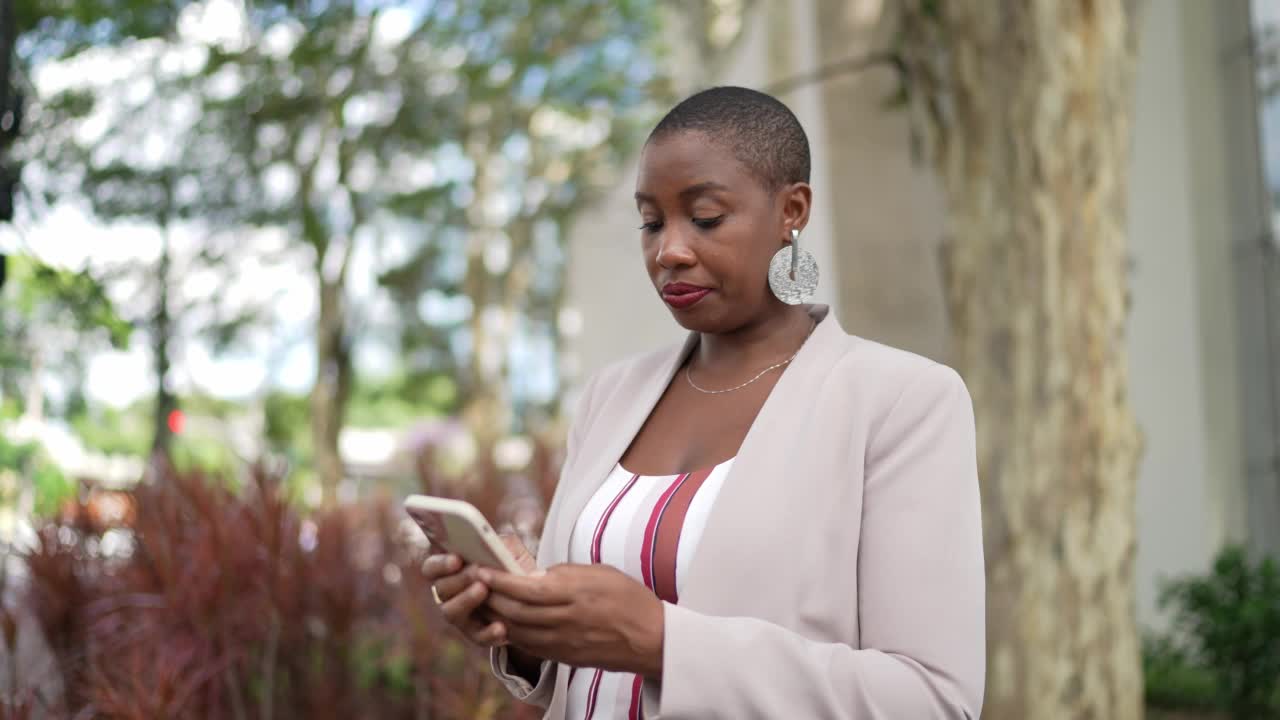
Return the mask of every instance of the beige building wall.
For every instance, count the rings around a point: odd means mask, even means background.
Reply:
[[[847,331],[943,361],[948,357],[948,335],[938,251],[944,235],[944,199],[934,174],[922,158],[913,160],[907,111],[887,107],[887,101],[899,90],[895,70],[882,65],[855,72],[839,71],[822,84],[829,142],[819,153],[830,165],[829,184],[835,228],[833,250],[841,280],[839,312]],[[893,37],[880,0],[819,0],[821,60],[825,67],[843,65],[885,49]]]

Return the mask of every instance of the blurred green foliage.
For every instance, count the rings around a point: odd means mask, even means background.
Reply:
[[[122,349],[128,346],[132,328],[117,313],[100,282],[88,273],[55,268],[37,261],[29,256],[19,254],[9,258],[9,278],[6,283],[5,306],[18,317],[32,323],[47,325],[61,323],[81,333],[101,330],[114,348]]]
[[[458,394],[456,381],[450,375],[440,372],[427,372],[413,375],[399,373],[391,377],[372,381],[360,381],[356,384],[348,411],[347,422],[352,425],[366,427],[403,427],[417,421],[451,414],[457,411]]]
[[[31,492],[32,510],[37,517],[46,518],[54,516],[65,501],[75,497],[78,488],[74,479],[67,477],[35,443],[19,443],[11,441],[0,435],[0,505],[14,506],[20,494],[27,490]]]
[[[1207,669],[1194,664],[1184,649],[1167,636],[1151,634],[1143,639],[1143,665],[1146,702],[1150,707],[1183,710],[1207,711],[1217,709],[1221,704],[1214,675]]]
[[[0,292],[0,370],[0,413],[10,413],[18,399],[27,395],[30,383],[39,381],[38,372],[58,372],[66,379],[71,387],[72,405],[77,397],[86,355],[96,350],[127,348],[133,328],[119,316],[99,281],[89,273],[53,268],[25,254],[8,256],[8,277]]]
[[[68,418],[71,428],[87,449],[109,455],[122,454],[143,457],[149,450],[151,442],[150,401],[144,401],[119,409],[104,406],[87,409]]]
[[[1151,703],[1178,704],[1202,707],[1209,704],[1231,713],[1237,720],[1280,717],[1280,572],[1273,557],[1253,558],[1244,548],[1231,546],[1220,551],[1209,574],[1182,577],[1163,584],[1159,606],[1172,612],[1172,627],[1167,635],[1148,638],[1144,666],[1147,672],[1148,698]]]
[[[15,23],[21,33],[18,51],[23,58],[32,61],[68,55],[90,47],[164,35],[172,29],[181,8],[190,4],[189,0],[13,0]]]
[[[313,281],[318,316],[313,326],[319,401],[304,405],[282,396],[267,398],[268,437],[305,455],[331,457],[342,421],[385,427],[456,409],[487,393],[500,404],[555,403],[552,398],[497,391],[525,368],[510,366],[506,349],[518,341],[545,350],[555,363],[566,231],[573,214],[605,186],[671,92],[659,65],[659,7],[639,0],[435,0],[430,3],[268,0],[245,4],[239,19],[217,33],[205,33],[194,2],[125,0],[18,0],[23,60],[30,64],[65,58],[75,63],[84,49],[116,46],[95,58],[130,60],[118,82],[100,82],[92,73],[33,101],[20,153],[28,168],[25,196],[34,212],[65,200],[81,201],[103,222],[126,220],[154,224],[165,238],[164,261],[113,268],[107,281],[135,288],[121,313],[145,332],[154,367],[169,368],[169,340],[206,342],[219,351],[252,334],[263,310],[227,302],[234,294],[217,291],[190,303],[178,280],[206,271],[232,283],[242,263],[265,265],[284,260]],[[351,348],[367,335],[399,342],[405,351],[399,388],[355,378]],[[358,248],[372,248],[380,302],[361,305],[347,287]],[[169,251],[169,232],[180,227],[202,238],[198,257]],[[284,245],[270,248],[253,238],[269,229]],[[285,426],[300,421],[314,425],[310,434]],[[164,401],[151,426],[161,436]],[[513,422],[500,411],[491,424]]]
[[[47,460],[35,464],[31,474],[34,496],[33,510],[37,517],[50,517],[56,514],[64,502],[75,497],[77,490],[77,484],[73,479],[68,477],[51,462]]]
[[[34,444],[24,443],[14,443],[0,436],[0,468],[14,470],[25,468],[37,452],[37,448]]]

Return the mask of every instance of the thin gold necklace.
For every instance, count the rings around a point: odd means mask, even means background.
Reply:
[[[803,340],[801,344],[794,354],[782,361],[766,368],[749,380],[739,385],[727,389],[717,390],[710,390],[701,387],[694,382],[691,376],[692,360],[686,366],[685,376],[689,385],[699,392],[706,394],[722,394],[732,392],[743,388],[753,383],[771,371],[784,366],[793,361],[804,344]],[[817,324],[815,320],[810,330],[806,333],[805,340],[811,335]]]

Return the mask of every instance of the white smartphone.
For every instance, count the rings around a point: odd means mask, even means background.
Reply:
[[[521,568],[498,534],[494,531],[480,511],[466,501],[423,495],[410,495],[404,502],[405,510],[427,536],[431,543],[459,556],[468,563],[504,570],[512,574],[525,575],[525,571]]]

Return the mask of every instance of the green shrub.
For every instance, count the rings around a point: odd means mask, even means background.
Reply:
[[[1193,705],[1213,696],[1217,705],[1239,720],[1280,717],[1280,607],[1280,573],[1273,559],[1266,557],[1253,561],[1242,547],[1227,547],[1218,556],[1209,575],[1183,577],[1166,583],[1161,592],[1160,606],[1173,612],[1173,626],[1170,636],[1150,641],[1146,666],[1149,698],[1154,702],[1181,699]]]
[[[65,502],[74,498],[77,490],[76,482],[62,473],[36,443],[14,443],[0,435],[0,503],[13,504],[26,485],[31,486],[34,514],[40,517],[53,516]]]
[[[1214,675],[1208,670],[1193,663],[1182,648],[1169,637],[1152,634],[1143,639],[1143,662],[1146,702],[1149,707],[1182,710],[1212,710],[1221,707]]]
[[[64,503],[75,498],[78,484],[51,463],[41,462],[32,470],[32,480],[34,488],[34,513],[40,517],[50,517],[57,513]]]
[[[28,464],[35,457],[38,447],[31,443],[13,443],[0,434],[0,470],[8,470],[18,472],[24,471]]]

